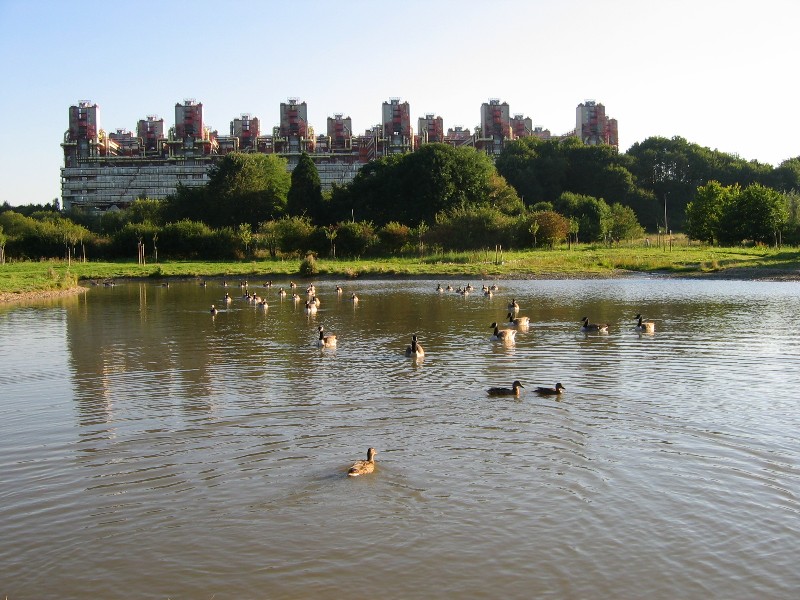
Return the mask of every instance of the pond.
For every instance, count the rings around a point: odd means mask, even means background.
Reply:
[[[56,301],[0,307],[0,540],[0,594],[13,598],[533,598],[786,598],[800,590],[800,385],[800,284],[643,278],[611,280],[441,281],[442,285],[475,285],[473,293],[436,292],[436,280],[317,280],[319,310],[306,315],[306,279],[293,290],[289,281],[248,281],[247,290],[266,299],[267,308],[246,300],[240,282],[120,283]],[[511,343],[491,341],[493,320],[507,328],[507,305],[515,298],[532,325]],[[347,478],[347,467],[376,447],[376,472]],[[509,387],[515,379],[524,385],[521,396],[489,397],[488,387]],[[610,324],[608,333],[581,333],[583,317]],[[335,349],[317,348],[318,326],[339,339]],[[635,331],[636,313],[656,322],[654,335]],[[424,359],[404,356],[413,333],[425,350]],[[538,396],[536,386],[565,386],[560,396]],[[482,283],[500,287],[491,298],[481,292]]]

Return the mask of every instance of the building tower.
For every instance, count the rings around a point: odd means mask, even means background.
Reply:
[[[388,102],[384,102],[382,106],[382,118],[381,125],[383,141],[383,154],[389,154],[413,151],[413,130],[411,126],[410,109],[408,102],[401,103],[399,98],[393,98]]]
[[[257,139],[260,134],[260,126],[259,119],[244,112],[240,118],[234,119],[230,124],[230,136],[238,138],[239,142],[238,146],[239,150],[244,150],[255,149],[257,144]]]
[[[74,167],[78,165],[78,160],[98,156],[99,140],[99,107],[89,101],[82,101],[75,105],[69,107],[69,125],[62,146],[64,150],[66,167]]]
[[[334,152],[339,151],[348,150],[352,148],[352,121],[350,117],[344,118],[340,112],[331,117],[327,117],[327,125],[326,134],[330,141],[330,150]]]
[[[299,102],[297,98],[289,98],[286,103],[280,103],[280,125],[276,129],[274,137],[275,151],[286,154],[298,154],[302,152],[313,152],[314,147],[313,130],[308,123],[306,102]]]
[[[533,128],[532,121],[529,117],[525,117],[521,114],[515,114],[510,120],[511,131],[514,139],[520,138],[529,137],[533,134]]]
[[[158,154],[160,151],[161,142],[164,138],[164,123],[163,118],[159,119],[156,115],[148,115],[145,119],[139,120],[137,124],[137,137],[141,139],[145,154]]]
[[[420,144],[431,143],[439,143],[444,142],[444,134],[443,121],[442,117],[435,117],[434,114],[426,114],[424,118],[418,118],[418,133]]]
[[[481,142],[480,147],[489,154],[498,155],[502,149],[504,141],[511,139],[511,130],[509,105],[505,102],[501,103],[498,99],[490,99],[488,103],[481,104]]]
[[[617,121],[606,116],[604,105],[591,100],[587,100],[576,107],[576,135],[587,145],[607,144],[618,148]]]

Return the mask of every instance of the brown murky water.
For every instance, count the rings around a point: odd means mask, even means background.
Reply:
[[[243,300],[238,285],[228,289],[235,300],[226,307],[220,282],[157,285],[134,283],[90,290],[86,295],[24,307],[0,306],[0,595],[13,599],[38,598],[790,598],[800,590],[800,387],[800,284],[632,279],[609,281],[504,281],[493,299],[474,294],[435,293],[436,281],[317,281],[320,311],[312,317],[290,299],[253,283],[249,288],[267,297],[266,311]],[[490,341],[490,322],[504,320],[509,299],[516,298],[533,325],[509,346]],[[378,448],[378,470],[365,478],[346,478],[348,464],[365,457],[369,445]],[[489,398],[486,389],[518,379],[526,386],[520,398]],[[584,316],[612,324],[608,335],[584,335],[577,322]],[[338,349],[320,351],[315,345],[318,324],[339,337]],[[655,335],[638,335],[632,318],[638,311],[657,322]],[[533,388],[558,382],[568,387],[561,398],[536,396]],[[427,354],[417,361],[403,356],[414,332]],[[213,318],[208,311],[212,302],[223,309]],[[355,307],[347,298],[353,290],[361,299]]]

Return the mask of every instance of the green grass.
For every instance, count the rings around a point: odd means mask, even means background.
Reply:
[[[416,257],[373,259],[317,259],[318,276],[343,277],[463,277],[475,280],[497,278],[564,276],[596,276],[613,275],[621,270],[639,272],[704,273],[736,268],[765,269],[788,273],[800,269],[800,253],[797,249],[747,248],[714,248],[689,244],[681,238],[670,248],[633,244],[610,248],[594,245],[578,245],[569,250],[566,246],[550,250],[532,250],[497,253],[493,250],[457,253],[447,252]],[[10,262],[0,266],[0,293],[44,291],[71,288],[81,281],[128,278],[199,277],[239,277],[278,278],[298,275],[301,258],[228,262],[172,261],[144,265],[128,262],[74,262],[70,265],[58,260],[35,262]]]

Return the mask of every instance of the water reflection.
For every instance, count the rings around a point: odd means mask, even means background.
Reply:
[[[135,596],[269,595],[273,597],[339,597],[356,563],[376,575],[359,586],[359,596],[428,597],[418,582],[429,579],[447,596],[697,597],[703,589],[725,598],[783,597],[800,585],[791,557],[800,549],[798,431],[800,420],[792,374],[800,365],[800,342],[790,329],[800,313],[799,285],[653,280],[503,282],[494,296],[438,291],[431,281],[317,281],[318,312],[306,315],[303,281],[298,302],[278,294],[290,281],[241,288],[211,280],[206,285],[135,283],[99,288],[64,302],[0,312],[2,421],[9,430],[0,443],[4,487],[0,531],[7,542],[0,554],[10,581],[9,596],[114,596],[121,585]],[[491,340],[490,322],[507,329],[508,303],[514,298],[531,324],[517,330],[513,345]],[[379,449],[377,473],[358,482],[347,481],[343,470],[370,445]],[[527,388],[519,398],[488,397],[487,387],[508,386],[517,378]],[[610,323],[609,334],[582,333],[580,319],[588,313],[593,321]],[[539,397],[531,390],[560,382],[568,388],[561,397]],[[335,350],[317,348],[319,326],[339,337]],[[637,312],[658,323],[652,336],[635,331]],[[404,353],[414,333],[425,348],[425,357],[409,358]],[[267,310],[243,298],[247,290],[268,300]]]

